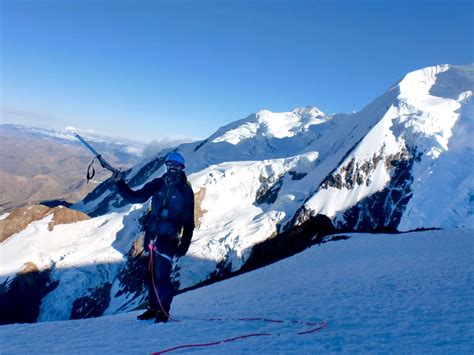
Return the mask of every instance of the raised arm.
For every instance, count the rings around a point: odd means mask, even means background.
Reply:
[[[146,184],[140,189],[136,191],[132,190],[125,182],[123,179],[118,179],[114,181],[120,194],[127,202],[132,203],[143,203],[147,201],[159,187],[162,182],[161,178],[157,178]]]

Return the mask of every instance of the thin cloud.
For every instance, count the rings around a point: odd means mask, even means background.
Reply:
[[[55,126],[63,124],[64,120],[63,120],[56,116],[45,113],[20,109],[12,107],[0,107],[0,114],[2,122],[3,123],[7,122],[14,123],[33,125],[53,125]]]

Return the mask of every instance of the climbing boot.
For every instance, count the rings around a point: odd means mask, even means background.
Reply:
[[[155,318],[157,315],[157,311],[153,309],[149,308],[145,311],[145,312],[137,316],[137,319],[140,320],[149,320]]]
[[[161,312],[156,313],[155,316],[155,323],[164,323],[168,322],[169,317],[168,316],[168,315],[160,311]]]

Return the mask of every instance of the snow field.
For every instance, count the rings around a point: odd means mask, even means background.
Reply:
[[[0,341],[3,354],[30,352],[50,354],[59,353],[79,354],[96,352],[140,354],[158,351],[185,344],[207,343],[252,333],[270,333],[279,335],[243,339],[210,347],[184,349],[172,353],[282,353],[348,352],[469,353],[474,352],[474,286],[473,282],[474,260],[473,230],[460,229],[447,231],[432,231],[395,235],[352,234],[350,239],[315,246],[293,257],[247,274],[177,296],[172,306],[172,316],[182,321],[156,325],[151,322],[139,322],[135,318],[139,311],[93,319],[0,326]],[[313,334],[296,335],[309,328],[303,324],[238,321],[241,317],[261,317],[281,320],[328,321],[329,327]],[[223,318],[223,321],[209,321],[208,318]]]

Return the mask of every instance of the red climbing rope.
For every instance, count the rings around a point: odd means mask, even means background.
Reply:
[[[167,349],[152,353],[153,355],[157,355],[166,353],[181,349],[190,348],[207,347],[221,344],[252,337],[274,336],[278,336],[285,335],[282,333],[249,333],[251,334],[246,334],[216,341],[205,343],[185,344],[172,347]],[[308,325],[314,327],[309,330],[295,333],[298,335],[304,335],[313,333],[321,330],[328,327],[328,323],[325,321],[318,323],[302,321],[296,321],[290,321],[288,322]],[[239,318],[237,319],[226,319],[233,321],[261,321],[275,323],[284,323],[289,321],[267,319],[263,318]],[[222,321],[227,320],[220,318],[214,318],[206,320],[210,321]]]

